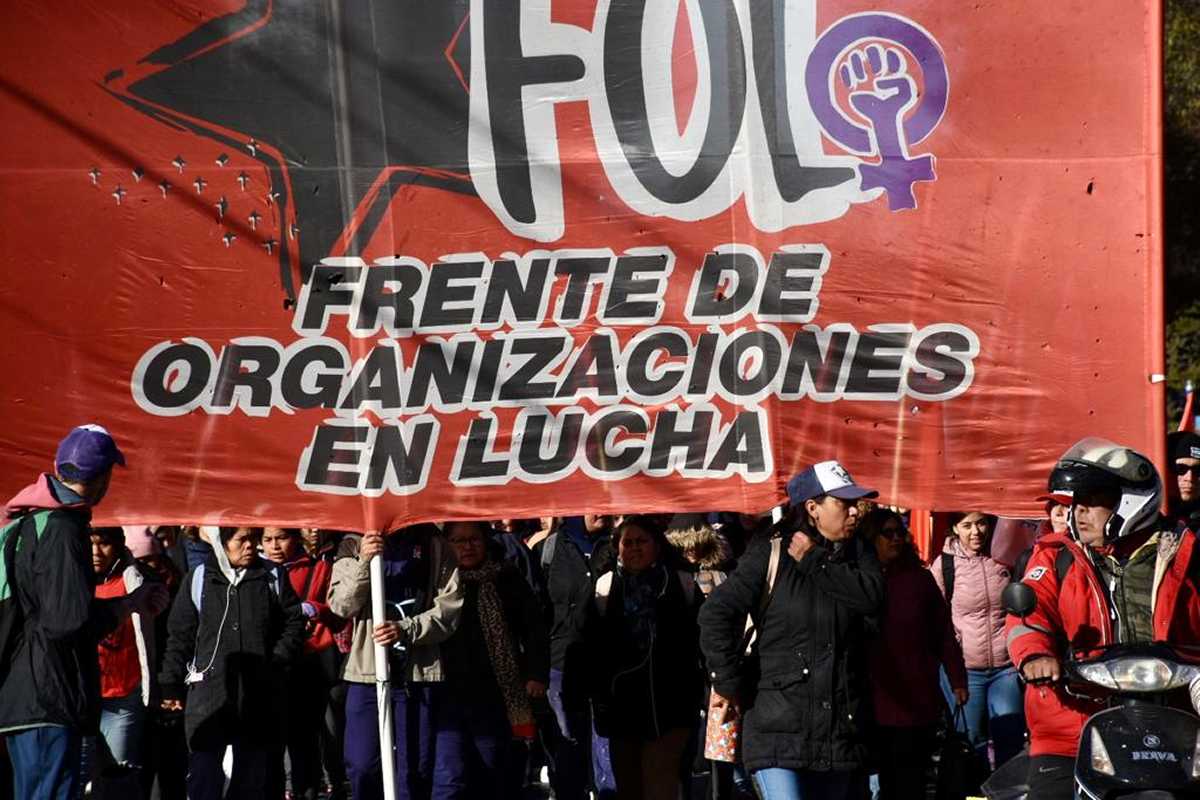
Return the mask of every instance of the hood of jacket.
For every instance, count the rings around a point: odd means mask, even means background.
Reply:
[[[689,528],[669,531],[666,535],[669,542],[682,552],[691,556],[690,560],[702,569],[713,569],[729,563],[732,558],[732,548],[727,538],[708,524],[704,524]]]
[[[84,509],[88,507],[87,502],[81,499],[71,502],[61,501],[55,491],[57,482],[50,474],[42,474],[36,481],[19,492],[5,504],[6,517],[12,518],[37,510]]]
[[[231,564],[224,547],[221,543],[218,535],[210,544],[212,553],[209,562],[217,567],[230,585],[237,586],[245,576],[249,569],[236,570]],[[250,567],[260,564],[257,558]]]

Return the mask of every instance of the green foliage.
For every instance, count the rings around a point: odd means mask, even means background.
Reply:
[[[1165,92],[1164,125],[1165,170],[1164,183],[1166,344],[1169,391],[1179,392],[1189,378],[1200,386],[1200,215],[1200,3],[1195,0],[1166,0],[1164,30],[1164,70]],[[1172,419],[1177,419],[1178,408],[1168,410]]]

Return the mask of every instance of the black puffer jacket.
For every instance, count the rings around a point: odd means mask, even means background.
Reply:
[[[543,567],[546,597],[544,603],[550,616],[550,639],[551,667],[564,671],[569,682],[585,672],[584,632],[592,604],[592,592],[596,579],[615,565],[615,549],[608,534],[602,534],[595,539],[592,552],[589,558],[565,531],[559,531],[533,548],[536,559]],[[582,690],[586,688],[582,681],[563,690],[573,697],[582,697]],[[552,557],[546,558],[547,547],[552,551]]]
[[[788,556],[785,538],[772,600],[759,621],[758,652],[761,672],[743,724],[743,753],[746,766],[751,771],[774,767],[823,771],[856,771],[866,764],[871,718],[865,642],[874,617],[882,610],[885,583],[874,551],[853,539],[834,545],[823,540],[798,563]],[[729,579],[713,592],[700,612],[701,644],[714,688],[725,697],[737,694],[743,662],[739,655],[747,613],[757,612],[766,584],[770,545],[766,539],[750,547]]]
[[[304,641],[306,622],[299,600],[285,575],[268,571],[273,566],[257,557],[235,584],[230,579],[231,569],[219,544],[203,566],[201,603],[198,614],[192,595],[194,569],[184,577],[170,613],[169,634],[160,680],[165,698],[183,699],[189,663],[204,674],[203,680],[186,685],[185,726],[190,747],[205,747],[208,734],[233,723],[259,741],[269,742],[278,739],[285,670],[298,657]]]
[[[588,638],[591,695],[595,711],[597,732],[605,736],[654,741],[673,729],[694,727],[698,719],[703,695],[697,612],[702,597],[691,574],[656,565],[639,577],[629,577],[619,568],[599,578],[598,586],[606,586],[607,598],[597,598],[595,615],[588,626]],[[631,581],[638,581],[652,598],[653,609],[640,624],[629,617],[626,597]]]

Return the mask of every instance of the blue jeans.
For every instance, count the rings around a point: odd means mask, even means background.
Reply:
[[[599,800],[616,797],[615,779],[612,772],[609,741],[595,732],[587,699],[563,695],[563,670],[551,669],[547,700],[553,711],[561,734],[553,759],[554,764],[553,787],[555,796],[563,800],[582,800],[588,796],[589,776],[589,764],[591,773],[591,783]]]
[[[118,764],[139,765],[143,725],[146,709],[142,702],[142,694],[140,686],[124,698],[102,699],[101,707],[100,730],[114,762]]]
[[[394,768],[397,796],[402,800],[428,797],[433,764],[432,727],[433,698],[428,684],[393,684],[391,692],[394,746]],[[344,742],[345,765],[354,800],[379,800],[383,796],[376,688],[374,684],[349,683],[346,698],[346,726]]]
[[[768,768],[752,773],[752,779],[761,800],[845,800],[858,775],[850,772],[820,772],[779,768]]]
[[[964,709],[966,726],[965,731],[978,751],[986,758],[989,738],[992,743],[997,767],[1007,762],[1023,749],[1025,725],[1022,694],[1019,677],[1014,666],[989,669],[967,669],[969,699]],[[947,681],[942,681],[952,710],[955,706]],[[960,722],[959,729],[964,730]]]
[[[432,793],[432,800],[459,800],[470,797],[505,798],[506,769],[512,736],[511,729],[503,702],[492,704],[454,696],[447,688],[439,687],[434,716],[435,748]]]
[[[79,772],[81,761],[81,737],[77,731],[62,727],[43,726],[7,735],[6,744],[11,761],[14,779],[14,797],[24,800],[74,800],[79,790]]]

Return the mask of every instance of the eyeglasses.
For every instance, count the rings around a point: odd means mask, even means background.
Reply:
[[[1172,465],[1172,469],[1175,475],[1182,477],[1186,474],[1190,473],[1193,478],[1200,478],[1200,463],[1191,465],[1177,462]]]
[[[884,538],[895,541],[901,541],[907,538],[907,532],[902,526],[888,526],[881,529],[879,533]]]
[[[469,546],[472,547],[484,545],[482,539],[476,538],[471,538],[467,539],[449,539],[448,541],[451,546],[456,547],[465,547]]]

